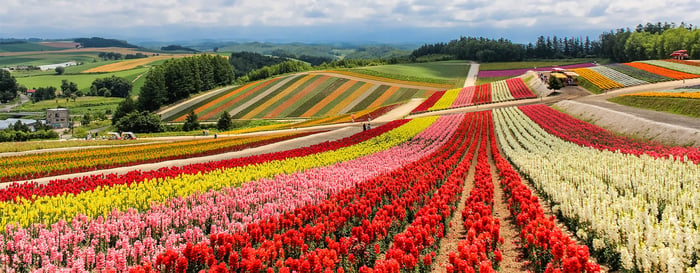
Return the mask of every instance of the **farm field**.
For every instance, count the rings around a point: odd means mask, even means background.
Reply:
[[[447,61],[443,62],[418,63],[414,64],[401,64],[374,66],[364,68],[350,69],[350,71],[387,78],[409,81],[427,82],[431,83],[446,84],[454,86],[462,86],[465,78],[469,69],[469,63],[457,61]]]
[[[23,112],[45,112],[46,109],[59,108],[70,108],[70,115],[82,115],[86,113],[94,114],[99,112],[104,113],[107,109],[114,111],[120,102],[124,100],[123,98],[104,97],[85,96],[81,97],[77,97],[75,101],[71,99],[67,100],[64,98],[59,98],[55,100],[46,100],[33,103],[32,102],[26,103],[14,109]]]
[[[61,246],[59,253],[65,260],[52,262],[51,269],[79,267],[90,271],[160,268],[164,271],[213,269],[303,271],[307,268],[348,272],[400,270],[463,272],[464,267],[478,270],[497,269],[504,258],[502,229],[514,229],[522,242],[532,242],[522,248],[530,270],[541,273],[546,268],[579,268],[571,272],[600,272],[599,266],[593,258],[612,270],[654,271],[662,267],[693,268],[697,244],[661,237],[657,234],[698,234],[695,224],[699,218],[689,205],[700,190],[692,178],[700,175],[698,148],[674,147],[619,137],[602,129],[560,113],[542,104],[487,111],[396,121],[350,137],[305,148],[177,168],[53,181],[49,184],[17,184],[0,191],[3,225],[15,223],[0,240],[1,266],[27,271],[41,267],[43,259],[52,259],[49,248]],[[657,255],[657,246],[638,243],[648,235],[674,250],[673,259],[644,262],[642,255]],[[453,217],[472,235],[459,239],[455,248],[437,252],[447,233],[454,228]],[[662,184],[647,182],[631,189],[629,181],[642,174],[650,182],[672,175],[673,179]],[[662,218],[654,211],[635,211],[632,216],[628,206],[646,206],[658,209],[657,202],[664,202]],[[20,250],[37,254],[29,259],[7,255],[10,244]],[[506,212],[518,221],[509,222],[494,213],[495,207],[511,204]],[[66,243],[50,239],[59,233],[63,236],[85,235]],[[540,198],[554,209],[551,215],[541,208]],[[628,194],[613,198],[609,186]],[[507,200],[494,200],[494,193],[502,191]],[[564,227],[553,221],[553,215],[563,219]],[[31,247],[37,244],[48,244],[48,250]],[[628,236],[630,228],[639,232],[639,236]],[[645,221],[659,222],[651,228],[645,226]],[[685,217],[690,221],[673,221],[674,217]],[[94,229],[98,226],[114,226],[114,229]],[[464,201],[463,211],[454,209]],[[84,250],[94,254],[85,259]],[[436,263],[444,255],[446,263]],[[531,184],[536,192],[524,185]]]
[[[622,136],[540,104],[506,107],[498,103],[537,97],[526,81],[517,76],[474,86],[441,89],[438,83],[410,84],[430,77],[426,70],[441,71],[443,64],[467,68],[464,63],[442,62],[435,64],[389,66],[373,71],[324,71],[294,74],[244,84],[171,111],[169,120],[179,122],[192,110],[203,121],[214,121],[226,110],[241,123],[267,122],[261,127],[236,129],[218,136],[269,130],[266,134],[172,141],[151,136],[154,142],[34,153],[0,158],[0,272],[522,272],[691,272],[700,270],[700,214],[696,208],[700,199],[700,147],[674,146]],[[669,80],[670,72],[635,64],[581,68],[582,76],[602,90]],[[632,97],[645,105],[678,99],[670,107],[694,108],[697,88],[626,94],[611,100]],[[263,150],[244,157],[147,169],[141,164],[235,152],[249,149]],[[344,122],[358,133],[331,142],[324,135],[293,130],[301,127]],[[117,102],[100,98],[77,98],[76,111],[101,111]],[[434,116],[386,121],[374,119],[399,107]],[[447,115],[439,111],[488,104],[495,109]],[[287,142],[316,136],[325,138],[315,143],[286,148]],[[373,120],[371,129],[359,130],[357,121]],[[55,100],[24,107],[55,107]],[[457,79],[457,71],[439,80]],[[137,170],[116,172],[127,165]],[[71,178],[53,178],[64,173]]]
[[[186,54],[181,55],[163,55],[155,56],[144,58],[125,60],[91,68],[81,71],[85,73],[114,72],[128,70],[156,62],[174,58],[185,57],[192,55]]]
[[[220,117],[222,111],[228,111],[234,119],[277,119],[339,117],[367,110],[374,110],[381,107],[407,101],[413,98],[424,96],[430,91],[418,85],[414,88],[394,86],[390,83],[383,84],[350,77],[346,78],[339,74],[311,73],[287,76],[250,83],[228,91],[220,95],[174,111],[167,119],[178,122],[183,122],[190,111],[194,111],[200,121],[214,121]]]
[[[75,82],[80,90],[87,94],[93,81],[98,78],[112,77],[112,75],[124,78],[130,81],[134,81],[138,75],[142,75],[148,71],[148,68],[138,68],[134,69],[110,73],[88,74],[55,75],[55,72],[51,75],[45,75],[21,77],[16,78],[18,83],[25,86],[30,89],[52,86],[56,87],[60,90],[61,81],[65,79],[71,82]],[[138,93],[138,88],[133,91]],[[138,84],[134,82],[135,87]]]

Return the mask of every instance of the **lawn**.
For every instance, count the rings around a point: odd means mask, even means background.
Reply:
[[[585,58],[580,58],[578,59],[565,59],[543,60],[528,61],[518,62],[506,62],[484,63],[480,64],[480,70],[498,70],[521,69],[539,67],[545,67],[561,65],[566,65],[582,63],[590,63],[595,59]],[[609,62],[609,60],[596,59],[597,63],[604,64]]]
[[[53,108],[68,108],[71,115],[82,115],[86,113],[93,113],[100,112],[104,113],[106,109],[111,109],[112,113],[116,109],[117,105],[124,99],[120,98],[110,98],[86,96],[84,97],[78,97],[75,102],[72,100],[68,100],[61,98],[53,100],[40,101],[35,103],[29,102],[15,109],[16,110],[24,112],[45,112],[46,109]]]
[[[609,99],[609,101],[616,103],[633,107],[641,108],[670,113],[688,116],[696,118],[700,118],[700,99],[663,97],[652,97],[630,96],[621,96]]]
[[[469,70],[469,63],[461,61],[446,61],[442,62],[417,63],[405,64],[398,64],[367,67],[356,69],[351,69],[351,71],[376,76],[409,81],[449,84],[456,86],[462,86]]]
[[[511,76],[505,76],[503,77],[481,77],[477,78],[475,85],[478,85],[490,83],[497,81],[504,80],[511,78],[514,78]]]
[[[111,73],[97,73],[83,74],[55,75],[55,73],[46,75],[30,76],[22,77],[22,74],[17,74],[16,77],[18,83],[30,89],[34,89],[40,87],[44,87],[53,86],[60,90],[61,81],[65,79],[71,82],[75,82],[78,86],[79,90],[83,91],[84,93],[88,92],[90,87],[95,79],[100,78],[110,77],[113,75],[127,79],[129,81],[133,81],[139,75],[148,71],[148,68],[138,68],[130,70],[122,71]],[[134,93],[138,92],[137,88]]]

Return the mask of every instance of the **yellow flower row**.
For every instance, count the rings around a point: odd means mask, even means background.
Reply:
[[[581,68],[577,69],[573,69],[572,71],[578,74],[602,89],[609,89],[623,87],[625,86],[612,80],[590,69],[586,68]]]
[[[430,111],[436,110],[447,109],[451,108],[452,105],[459,95],[461,88],[457,88],[455,89],[451,89],[446,91],[443,95],[429,110]]]
[[[219,190],[225,187],[238,186],[245,182],[265,178],[269,178],[279,174],[287,174],[349,160],[384,150],[409,140],[432,124],[438,118],[432,117],[414,120],[389,132],[356,145],[335,150],[307,156],[271,161],[266,163],[213,171],[205,174],[181,175],[174,178],[149,180],[129,185],[119,185],[111,187],[99,187],[91,191],[73,195],[66,194],[58,196],[39,197],[33,202],[22,198],[14,202],[0,202],[0,223],[3,227],[14,222],[25,227],[35,223],[52,224],[62,219],[69,221],[78,214],[83,214],[89,217],[105,216],[114,210],[126,211],[131,208],[141,211],[147,210],[154,202],[161,203],[173,198],[187,196],[212,190]]]
[[[624,96],[628,96],[649,97],[664,97],[683,98],[700,99],[700,91],[696,92],[643,92],[621,95]]]

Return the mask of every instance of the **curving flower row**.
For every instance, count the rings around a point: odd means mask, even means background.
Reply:
[[[665,60],[645,60],[640,62],[673,70],[687,73],[691,74],[700,75],[700,66],[696,65],[692,65],[688,64],[693,62],[672,62]]]
[[[508,101],[516,99],[532,98],[536,97],[520,77],[511,79],[503,80],[481,85],[467,87],[459,89],[452,89],[436,93],[418,107],[411,113],[416,113],[426,111],[431,111],[448,109],[462,107],[473,105]]]
[[[623,96],[646,97],[660,97],[679,98],[700,99],[700,90],[689,90],[689,92],[684,91],[676,92],[659,91],[655,92],[642,92],[620,95]]]
[[[596,66],[588,68],[589,69],[596,72],[605,77],[609,79],[626,87],[629,86],[639,85],[643,84],[647,84],[648,82],[635,78],[606,66]]]
[[[208,139],[154,144],[88,149],[41,153],[7,157],[0,157],[0,182],[35,179],[41,177],[97,170],[179,159],[210,155],[242,150],[309,135],[314,133],[283,133],[252,137],[230,137],[215,139]]]
[[[572,71],[578,74],[583,77],[590,82],[595,85],[602,89],[611,89],[615,88],[624,87],[624,85],[612,80],[589,68],[581,68],[577,69],[573,69]]]
[[[108,187],[98,187],[86,192],[81,192],[73,195],[43,196],[30,201],[21,199],[11,203],[5,202],[0,203],[0,213],[4,216],[1,220],[2,226],[12,223],[19,223],[23,228],[33,223],[52,224],[62,219],[69,220],[80,213],[90,217],[105,216],[114,210],[125,211],[132,208],[141,211],[148,209],[152,202],[163,202],[170,199],[223,188],[240,185],[245,182],[281,174],[289,174],[317,167],[325,166],[371,154],[395,146],[412,138],[429,126],[436,118],[431,118],[412,121],[387,133],[354,145],[333,150],[304,156],[265,161],[261,163],[214,170],[206,173],[183,174],[172,178],[160,179],[148,179],[138,183],[112,185]]]
[[[509,108],[495,111],[501,145],[504,153],[533,184],[540,194],[553,205],[553,209],[577,235],[581,240],[585,241],[599,259],[611,265],[613,270],[620,267],[632,271],[655,272],[685,272],[700,269],[696,259],[700,249],[700,212],[695,208],[700,197],[700,186],[697,182],[700,175],[700,165],[688,161],[622,153],[583,147],[550,134],[517,108]],[[527,242],[536,242],[537,236],[536,231],[534,237]]]
[[[690,147],[666,146],[656,142],[635,140],[636,139],[618,136],[604,129],[583,121],[574,118],[543,105],[531,105],[527,106],[520,106],[519,109],[538,125],[549,133],[569,142],[601,150],[605,150],[627,154],[632,154],[640,156],[643,154],[657,158],[667,158],[671,157],[679,160],[692,162],[696,164],[700,163],[700,147]]]
[[[243,232],[253,226],[266,226],[253,223],[263,219],[274,219],[284,213],[296,212],[300,208],[323,202],[338,193],[352,193],[356,185],[377,175],[384,178],[374,182],[384,186],[388,178],[397,175],[394,170],[421,158],[429,158],[437,163],[445,159],[439,156],[427,156],[436,153],[437,148],[444,145],[457,128],[461,115],[442,119],[407,143],[369,156],[326,167],[288,175],[280,175],[275,178],[246,183],[241,187],[226,188],[220,191],[212,191],[183,198],[175,198],[161,204],[152,204],[150,209],[143,212],[132,210],[124,212],[114,211],[105,217],[100,216],[92,219],[82,216],[75,217],[70,224],[61,220],[49,228],[40,225],[33,225],[28,228],[8,227],[0,257],[6,268],[25,264],[32,267],[43,267],[52,272],[51,265],[62,267],[83,267],[89,270],[112,268],[122,271],[130,264],[145,262],[156,263],[156,254],[175,247],[180,250],[185,249],[187,244],[207,243],[208,234],[224,232]],[[15,249],[20,247],[23,253],[30,253],[28,257],[12,257],[9,247]],[[427,175],[433,167],[428,166],[423,168],[410,168],[417,174]],[[315,211],[309,211],[308,219],[315,219],[320,215]],[[88,259],[80,253],[86,249],[94,254]],[[52,257],[54,247],[58,247],[60,258]],[[67,241],[60,238],[74,238]]]
[[[671,78],[667,77],[640,69],[628,65],[622,64],[617,63],[615,64],[609,64],[604,66],[611,69],[612,69],[630,76],[637,79],[651,83],[653,83],[674,80]]]
[[[208,240],[194,245],[189,244],[177,249],[168,249],[156,258],[154,266],[162,270],[179,272],[222,267],[226,269],[253,272],[272,270],[283,272],[317,272],[327,270],[342,272],[349,271],[369,272],[367,266],[372,264],[377,255],[390,239],[389,234],[394,234],[411,221],[411,216],[424,205],[428,197],[436,192],[454,166],[445,162],[458,162],[463,155],[467,142],[462,140],[472,119],[464,119],[464,115],[448,117],[445,126],[451,126],[459,132],[439,143],[440,148],[431,153],[422,155],[421,159],[385,175],[381,175],[334,194],[323,202],[302,207],[293,211],[249,225],[244,229],[231,233],[213,233]],[[448,136],[442,127],[435,127],[434,135]],[[460,124],[459,130],[454,124]]]
[[[21,202],[18,200],[25,199],[31,201],[42,196],[73,195],[100,187],[108,187],[121,184],[139,183],[147,180],[172,178],[182,175],[205,173],[219,169],[223,169],[263,163],[274,160],[280,160],[293,157],[300,157],[333,150],[357,144],[380,135],[396,128],[408,122],[408,120],[397,120],[376,128],[339,140],[321,143],[307,147],[240,158],[204,163],[192,164],[179,167],[162,168],[150,171],[132,171],[125,174],[107,174],[86,176],[70,179],[53,180],[46,184],[39,184],[35,182],[19,183],[15,182],[0,190],[0,201],[10,201]]]
[[[624,64],[638,69],[639,69],[656,74],[666,77],[678,80],[686,79],[690,79],[700,77],[700,76],[670,69],[654,65],[641,62],[633,62]]]

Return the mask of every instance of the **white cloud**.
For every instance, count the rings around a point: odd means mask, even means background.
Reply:
[[[287,1],[273,0],[216,0],[208,1],[186,0],[157,0],[145,1],[123,0],[7,0],[0,7],[0,36],[14,29],[50,28],[67,29],[98,28],[102,27],[114,29],[118,28],[151,27],[163,25],[175,25],[201,27],[281,27],[334,25],[359,27],[450,28],[491,28],[506,31],[511,28],[522,28],[544,29],[550,28],[593,29],[607,29],[633,26],[650,21],[700,23],[700,0],[682,0],[668,1],[646,0],[637,1],[619,0],[593,0],[589,1],[573,0],[407,0],[294,0]]]

